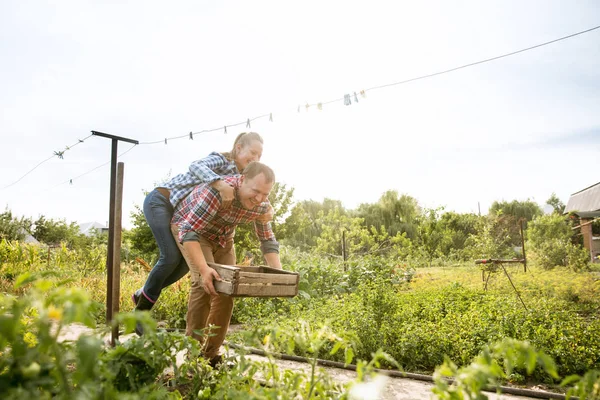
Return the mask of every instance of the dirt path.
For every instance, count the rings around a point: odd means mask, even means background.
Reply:
[[[381,392],[376,396],[372,389],[369,389],[369,393],[361,393],[359,397],[353,397],[351,398],[368,400],[372,399],[389,400],[425,400],[434,399],[431,389],[434,387],[433,383],[406,378],[384,377],[379,377],[378,382],[382,388]],[[357,379],[354,371],[328,367],[317,367],[323,369],[335,380],[343,384]],[[73,324],[64,328],[64,329],[58,340],[76,340],[80,335],[93,332],[89,328],[78,324]],[[295,371],[310,371],[310,365],[302,362],[283,360],[277,359],[276,363],[280,368]],[[486,393],[489,399],[498,400],[527,399],[533,399],[535,398],[502,394],[498,395],[494,393]],[[252,354],[247,356],[249,359],[257,361],[267,361],[268,358]],[[177,354],[178,365],[184,362],[184,353]],[[119,337],[121,341],[125,341],[136,335],[131,334]],[[108,337],[104,340],[108,342]]]

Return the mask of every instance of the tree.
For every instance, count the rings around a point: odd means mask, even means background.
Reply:
[[[419,219],[418,232],[418,244],[424,252],[429,266],[431,266],[432,262],[436,257],[440,257],[448,253],[452,244],[452,233],[448,227],[441,223],[441,218],[440,213],[444,208],[425,210]]]
[[[500,201],[502,202],[494,201],[489,210],[489,214],[498,216],[501,215],[507,216],[508,215],[513,216],[517,220],[523,219],[528,222],[534,219],[534,218],[543,214],[542,210],[538,204],[528,199],[525,201],[521,201],[513,200],[512,202]]]
[[[23,217],[19,218],[13,216],[12,212],[6,208],[4,212],[0,214],[0,239],[4,239],[8,241],[17,240],[23,240],[27,232],[31,226],[31,220]]]
[[[532,221],[528,230],[528,242],[534,259],[538,264],[544,268],[552,268],[556,266],[567,266],[575,270],[579,270],[588,267],[589,253],[579,246],[572,243],[573,231],[562,215],[553,214],[541,216]]]
[[[290,215],[285,219],[286,238],[285,242],[290,245],[306,250],[316,247],[317,242],[317,238],[321,236],[323,227],[319,220],[323,216],[334,210],[338,210],[338,214],[345,217],[348,213],[342,205],[341,201],[325,198],[322,203],[312,200],[307,200],[296,203],[292,209]]]
[[[377,203],[373,204],[361,204],[355,212],[355,216],[364,219],[364,225],[368,228],[372,226],[378,230],[384,227],[389,235],[394,236],[398,233],[405,233],[411,239],[415,238],[417,232],[416,221],[420,213],[420,209],[416,200],[412,197],[405,194],[399,196],[397,191],[393,190],[389,190],[382,195]]]
[[[48,219],[42,215],[34,222],[33,236],[40,242],[50,245],[57,245],[63,242],[72,247],[83,247],[87,242],[86,237],[80,233],[78,225],[74,222],[68,224],[64,219],[60,220]]]
[[[566,207],[564,203],[560,200],[554,192],[553,192],[550,197],[545,203],[553,207],[554,213],[558,214],[559,215],[563,215],[565,207]]]
[[[155,239],[143,213],[143,210],[136,204],[130,215],[133,224],[133,228],[124,233],[124,239],[130,243],[131,249],[137,252],[142,258],[147,260],[151,265],[158,257],[159,253],[157,244]]]
[[[461,250],[465,248],[466,242],[469,236],[477,234],[478,221],[481,217],[472,213],[461,214],[454,212],[447,212],[441,215],[440,224],[441,227],[450,231],[451,239],[451,247],[455,250]]]
[[[505,242],[514,247],[521,246],[520,226],[523,220],[525,230],[527,227],[527,223],[537,217],[543,214],[542,210],[538,204],[530,200],[522,201],[513,200],[512,202],[501,201],[501,202],[495,201],[490,208],[489,214],[494,220],[492,228],[492,234],[496,237],[498,241]]]

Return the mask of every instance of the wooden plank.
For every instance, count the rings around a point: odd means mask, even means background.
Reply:
[[[213,281],[213,284],[217,292],[227,295],[234,295],[235,293],[235,288],[233,283],[229,281]]]
[[[238,267],[234,267],[210,262],[206,263],[212,268],[216,270],[219,274],[222,279],[228,281],[232,281],[237,280],[239,269]]]
[[[241,272],[245,271],[259,273],[279,274],[290,275],[295,275],[298,273],[296,272],[288,271],[280,269],[264,266],[241,266],[240,269]]]
[[[294,297],[297,293],[297,286],[279,285],[255,285],[239,284],[237,288],[235,296],[238,297]]]
[[[267,284],[267,283],[275,285],[277,284],[286,285],[295,285],[297,281],[297,276],[294,274],[286,275],[288,274],[271,274],[247,272],[242,269],[239,274],[239,284],[256,284],[260,283]]]

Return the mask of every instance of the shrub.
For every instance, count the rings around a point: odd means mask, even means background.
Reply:
[[[589,267],[589,256],[587,252],[572,243],[573,232],[561,215],[553,214],[539,217],[530,222],[528,230],[528,242],[532,256],[532,260],[545,269],[553,268],[557,266],[569,267],[574,270],[581,270]]]

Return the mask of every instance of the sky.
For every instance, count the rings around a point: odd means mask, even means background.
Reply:
[[[362,203],[375,203],[387,189],[414,197],[423,208],[444,207],[447,211],[485,213],[493,201],[532,200],[543,205],[553,192],[566,204],[570,195],[600,181],[600,29],[509,57],[417,81],[368,90],[519,50],[600,25],[600,2],[591,1],[442,1],[176,1],[52,1],[0,1],[0,179],[0,205],[19,216],[65,219],[69,222],[108,221],[109,210],[109,164],[111,140],[89,135],[94,130],[153,144],[119,143],[120,161],[124,162],[123,225],[131,228],[129,214],[144,201],[144,193],[169,177],[187,171],[189,164],[213,151],[229,151],[238,132],[253,130],[264,136],[263,162],[274,169],[278,181],[294,189],[295,201],[335,199],[351,210]],[[175,140],[165,139],[239,123],[261,115],[270,115],[247,124]],[[340,99],[351,94],[350,106]],[[63,159],[51,156],[64,150]]]

